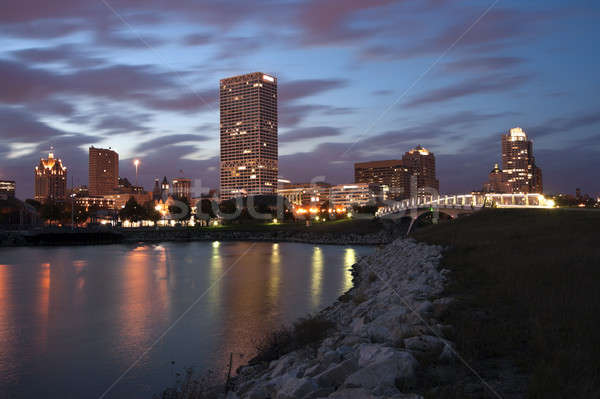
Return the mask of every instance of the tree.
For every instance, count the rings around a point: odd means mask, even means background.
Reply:
[[[119,217],[123,220],[128,220],[131,222],[138,222],[144,219],[146,215],[145,209],[137,203],[136,199],[132,196],[126,203],[124,207],[119,212]]]
[[[191,210],[188,199],[185,197],[179,197],[176,204],[169,206],[169,212],[172,216],[176,216],[176,220],[181,221],[188,221],[191,217]]]
[[[54,222],[60,221],[65,217],[64,213],[65,208],[64,203],[58,202],[49,199],[40,207],[40,214],[41,218],[51,224]]]
[[[152,221],[155,225],[160,220],[162,216],[160,212],[155,209],[155,206],[153,201],[147,201],[143,206],[145,211],[145,215],[147,219]]]
[[[215,217],[216,216],[214,211],[215,207],[215,202],[209,199],[205,198],[197,202],[196,206],[197,210],[197,218],[207,221]]]
[[[76,225],[78,225],[84,223],[88,219],[90,215],[88,211],[85,207],[79,205],[75,205],[74,207],[73,214],[73,220]]]

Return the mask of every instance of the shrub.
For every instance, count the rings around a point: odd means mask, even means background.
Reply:
[[[270,333],[261,341],[256,345],[257,355],[249,362],[252,364],[260,362],[275,360],[288,353],[308,346],[315,346],[326,337],[328,332],[335,327],[334,323],[318,315],[314,316],[309,316],[297,320],[291,327],[283,326],[278,330]]]

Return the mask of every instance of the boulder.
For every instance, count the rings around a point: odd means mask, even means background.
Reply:
[[[417,362],[413,356],[407,352],[394,350],[392,349],[371,356],[375,359],[354,373],[348,376],[343,385],[348,388],[355,387],[361,387],[372,390],[377,388],[386,387],[393,387],[399,384],[402,386],[413,386],[415,379],[415,373],[417,366]]]
[[[277,399],[291,399],[302,398],[308,395],[319,388],[313,379],[309,378],[296,378],[290,377],[283,382],[275,397]]]
[[[329,395],[328,398],[343,399],[378,399],[367,390],[362,388],[347,388],[345,389],[339,390]]]
[[[413,337],[404,339],[405,348],[409,350],[418,356],[431,357],[435,357],[439,356],[443,349],[446,344],[444,340],[435,336],[429,335],[421,335]]]
[[[354,359],[349,359],[337,364],[332,365],[326,370],[315,377],[318,383],[322,387],[338,387],[343,384],[347,377],[353,373],[358,369],[358,365]]]

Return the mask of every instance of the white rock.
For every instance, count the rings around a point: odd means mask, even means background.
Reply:
[[[310,378],[289,378],[282,384],[276,395],[276,399],[289,399],[302,398],[312,392],[319,388],[315,382],[315,381]]]
[[[349,359],[337,364],[332,365],[326,370],[315,377],[318,383],[322,387],[328,387],[332,386],[337,388],[339,386],[344,382],[347,377],[358,369],[357,362],[353,359]]]
[[[389,387],[394,387],[397,381],[405,385],[410,385],[414,383],[417,361],[410,353],[402,351],[388,351],[385,355],[382,354],[377,361],[368,364],[349,376],[344,382],[343,387],[362,387],[368,389],[374,389],[382,386]]]
[[[328,398],[343,399],[378,399],[373,395],[369,391],[362,388],[348,388],[346,389],[339,390],[335,392],[328,396]]]

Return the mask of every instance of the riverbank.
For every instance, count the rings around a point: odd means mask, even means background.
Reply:
[[[412,240],[398,239],[362,259],[353,266],[354,286],[335,303],[318,314],[318,318],[333,323],[326,339],[287,353],[275,360],[265,362],[261,352],[249,365],[239,368],[238,374],[233,380],[227,398],[378,398],[382,397],[417,398],[423,393],[432,393],[455,378],[455,359],[452,342],[445,338],[451,326],[440,324],[437,318],[453,300],[443,296],[448,270],[440,269],[441,247],[418,243]],[[281,345],[278,341],[267,345]]]
[[[122,243],[151,243],[171,241],[179,242],[194,241],[250,241],[291,242],[340,245],[383,245],[391,242],[402,232],[402,228],[394,224],[376,220],[344,220],[314,224],[310,227],[300,224],[259,224],[193,228],[189,227],[133,228],[99,228],[87,229],[49,228],[32,231],[14,231],[0,232],[0,247],[39,245],[92,245]]]

